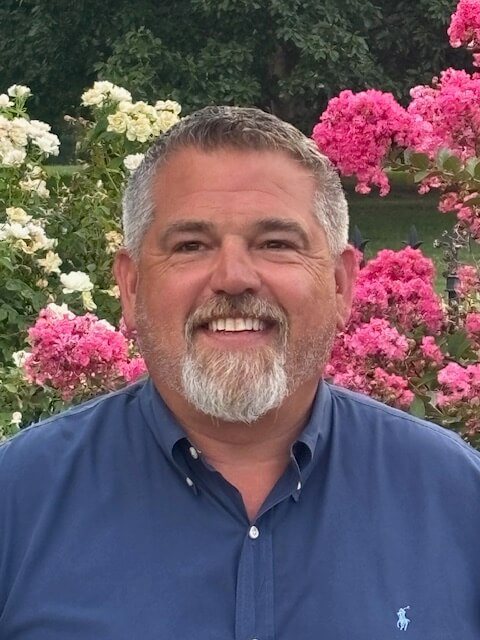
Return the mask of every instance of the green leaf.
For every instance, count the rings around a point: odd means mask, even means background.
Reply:
[[[425,406],[424,402],[421,397],[417,396],[416,395],[409,409],[409,412],[416,417],[421,418],[425,418]]]
[[[461,358],[464,353],[471,347],[471,343],[465,331],[463,330],[458,330],[449,336],[447,340],[447,346],[448,352],[450,356],[456,359]]]
[[[426,170],[429,165],[429,159],[427,155],[422,153],[413,153],[410,157],[410,162],[412,165],[414,167],[421,170]]]
[[[451,173],[456,174],[461,170],[462,164],[459,158],[454,155],[451,155],[450,157],[445,160],[443,164],[443,168],[447,171]]]

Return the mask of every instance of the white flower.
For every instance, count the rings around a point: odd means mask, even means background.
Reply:
[[[0,225],[6,233],[6,237],[10,238],[21,239],[30,239],[30,234],[29,229],[21,224],[17,223],[7,223],[3,225]]]
[[[20,166],[24,161],[26,157],[26,151],[22,149],[16,149],[12,147],[3,153],[0,157],[0,164],[7,166]]]
[[[67,294],[75,292],[80,292],[91,291],[93,288],[93,284],[90,279],[90,278],[86,273],[79,271],[72,271],[67,274],[63,274],[60,276],[60,280],[63,286],[63,293]]]
[[[47,274],[52,273],[61,273],[59,268],[62,263],[62,261],[58,255],[54,252],[50,250],[46,254],[45,258],[37,259],[38,264],[44,269]]]
[[[92,295],[90,291],[83,291],[82,294],[82,302],[84,307],[87,311],[91,311],[96,310],[97,306],[94,301]]]
[[[17,411],[12,414],[12,418],[10,424],[13,425],[18,426],[21,424],[22,418],[22,413]]]
[[[135,119],[131,119],[127,127],[127,131],[126,136],[128,140],[133,141],[137,140],[140,142],[146,142],[152,135],[152,128],[149,120],[147,116],[143,114],[138,114]]]
[[[112,114],[107,117],[108,124],[107,131],[111,131],[117,133],[124,133],[130,120],[130,119],[127,113],[121,111],[117,111],[116,113]]]
[[[135,171],[141,163],[145,155],[141,153],[136,153],[138,154],[133,154],[127,155],[124,159],[123,163],[127,170],[131,172]]]
[[[95,82],[94,83],[93,88],[103,93],[109,93],[113,90],[115,86],[112,82],[108,81],[97,81]]]
[[[13,102],[10,100],[8,95],[6,94],[0,94],[0,107],[9,107],[13,105]]]
[[[58,305],[55,303],[49,303],[46,308],[48,309],[51,314],[60,318],[66,317],[70,318],[74,318],[75,314],[69,310],[67,304],[63,303],[62,305]]]
[[[24,147],[27,145],[28,141],[29,125],[28,121],[23,118],[14,118],[10,124],[9,136],[14,145],[18,147]]]
[[[22,85],[13,85],[9,87],[7,92],[9,96],[21,98],[25,98],[31,95],[31,90],[28,86]]]
[[[120,103],[121,102],[132,102],[132,97],[130,92],[122,87],[116,86],[114,85],[110,92],[110,97],[112,101]]]
[[[60,142],[58,137],[54,134],[50,133],[44,133],[41,135],[33,138],[32,141],[41,151],[47,155],[52,155],[57,156],[59,153]]]
[[[171,111],[165,110],[159,112],[157,118],[156,125],[159,130],[159,133],[162,133],[166,131],[172,126],[178,122],[179,120],[178,116]]]
[[[157,111],[166,110],[173,112],[175,115],[179,115],[181,111],[181,105],[175,101],[169,100],[160,100],[155,103],[155,108]]]
[[[24,364],[30,354],[26,351],[24,350],[20,350],[15,352],[12,354],[12,361],[14,362],[15,366],[19,368],[23,367]]]
[[[32,220],[32,216],[28,215],[24,209],[20,207],[8,207],[6,210],[7,218],[10,223],[18,223],[22,225],[26,224]]]
[[[33,179],[29,177],[25,179],[18,182],[21,189],[25,191],[34,192],[41,198],[48,198],[50,194],[49,190],[47,189],[45,180],[37,178]]]
[[[102,106],[104,102],[105,98],[104,94],[100,91],[94,88],[91,88],[82,94],[81,99],[82,105],[87,106]]]

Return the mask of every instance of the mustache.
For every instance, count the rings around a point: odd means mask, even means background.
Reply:
[[[185,327],[185,336],[187,340],[191,339],[195,330],[211,321],[219,318],[232,317],[246,317],[258,319],[278,326],[281,336],[286,336],[288,332],[288,317],[286,312],[282,307],[248,293],[233,296],[226,294],[221,294],[207,301],[191,313],[188,318]]]

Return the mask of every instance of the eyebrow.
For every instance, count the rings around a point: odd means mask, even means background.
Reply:
[[[295,221],[281,218],[272,217],[258,220],[253,227],[255,234],[281,231],[294,234],[298,236],[306,248],[310,245],[309,237],[307,233],[301,225]],[[164,232],[161,238],[162,244],[167,244],[171,237],[177,234],[188,233],[197,233],[210,234],[214,233],[215,225],[210,222],[184,219],[173,222]]]
[[[203,233],[205,234],[212,233],[214,229],[214,225],[211,223],[203,221],[187,220],[179,220],[174,222],[166,229],[161,238],[162,244],[167,244],[171,237],[177,234],[186,233]]]
[[[254,226],[257,233],[273,232],[284,231],[282,232],[292,233],[298,236],[306,248],[310,245],[309,237],[306,231],[300,224],[293,220],[278,218],[265,218],[256,222]]]

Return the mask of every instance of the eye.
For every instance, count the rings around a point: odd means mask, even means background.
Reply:
[[[197,241],[186,241],[176,245],[174,248],[174,252],[182,252],[187,253],[200,251],[206,248],[203,242]]]
[[[282,250],[295,249],[294,243],[284,240],[275,240],[274,239],[263,242],[262,247],[269,250]]]

